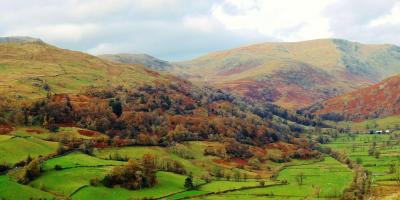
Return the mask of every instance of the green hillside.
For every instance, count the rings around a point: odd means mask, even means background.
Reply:
[[[0,42],[0,97],[4,99],[5,96],[10,98],[19,100],[34,99],[40,97],[45,97],[48,92],[57,93],[77,93],[83,90],[85,87],[93,85],[98,86],[115,85],[134,86],[143,83],[150,83],[156,80],[161,81],[167,79],[162,75],[148,70],[142,66],[138,65],[129,65],[105,61],[96,57],[80,52],[61,49],[47,44],[39,40],[18,41],[12,40],[7,40],[4,42]]]

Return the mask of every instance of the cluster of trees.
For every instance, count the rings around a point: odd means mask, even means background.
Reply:
[[[110,136],[111,140],[102,144],[119,146],[128,145],[153,145],[170,146],[177,142],[199,140],[214,140],[226,142],[226,152],[229,156],[247,158],[252,156],[244,144],[261,146],[280,141],[294,144],[305,130],[299,124],[315,126],[324,126],[314,116],[296,114],[271,104],[259,104],[246,99],[236,97],[223,91],[208,88],[200,89],[186,82],[170,83],[171,84],[146,85],[136,88],[112,87],[102,88],[96,87],[88,88],[86,92],[80,95],[68,95],[62,94],[50,96],[46,99],[38,101],[32,105],[21,108],[20,124],[29,125],[43,125],[53,132],[57,131],[59,124],[74,124],[80,127],[103,132]]]
[[[26,160],[20,163],[20,164],[24,163],[24,166],[11,174],[11,176],[15,178],[17,182],[23,184],[27,184],[31,181],[40,176],[43,171],[43,166],[44,158],[40,157],[36,158],[31,158],[29,155]]]
[[[112,187],[116,185],[120,185],[122,187],[132,190],[138,190],[143,188],[152,187],[157,183],[156,177],[156,173],[157,169],[156,168],[155,157],[150,155],[144,155],[140,161],[133,160],[129,160],[126,165],[114,167],[111,172],[105,176],[101,182],[107,187]]]

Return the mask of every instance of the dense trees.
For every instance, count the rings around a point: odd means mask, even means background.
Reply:
[[[311,116],[305,116],[292,113],[277,106],[266,104],[260,104],[236,97],[221,90],[214,90],[209,88],[201,89],[186,82],[170,83],[171,84],[146,85],[135,88],[114,87],[102,88],[88,88],[84,94],[74,95],[58,94],[39,101],[23,110],[22,121],[26,118],[29,124],[43,125],[55,132],[60,124],[71,124],[105,133],[111,137],[109,144],[117,146],[130,145],[151,145],[172,146],[177,142],[200,140],[209,140],[223,142],[225,146],[225,152],[208,152],[212,154],[222,154],[226,153],[228,157],[239,157],[248,160],[252,155],[247,145],[260,146],[281,141],[291,143],[295,143],[304,129],[296,123],[311,125],[321,125]]]
[[[120,186],[128,189],[135,190],[154,186],[157,182],[156,177],[156,173],[155,158],[150,155],[144,155],[141,161],[129,160],[127,164],[113,168],[111,172],[105,176],[101,183],[108,187],[112,187],[116,185],[120,185]]]

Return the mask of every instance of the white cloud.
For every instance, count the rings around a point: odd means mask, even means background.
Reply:
[[[57,24],[55,25],[50,25],[40,26],[29,28],[24,28],[16,29],[6,33],[6,35],[16,35],[31,36],[41,38],[46,38],[50,42],[64,41],[65,42],[77,42],[83,39],[88,38],[92,36],[97,33],[99,29],[97,25],[91,24]]]
[[[323,15],[323,11],[334,1],[330,0],[305,0],[301,1],[285,0],[276,1],[272,0],[254,0],[250,1],[240,0],[225,0],[224,2],[214,5],[212,11],[212,16],[217,20],[226,26],[226,28],[233,30],[239,30],[244,29],[256,31],[262,34],[275,37],[285,41],[303,40],[306,39],[331,37],[332,35],[329,25],[329,19]]]
[[[208,16],[187,16],[185,17],[184,17],[182,22],[184,26],[188,28],[193,30],[197,30],[203,32],[210,33],[216,30],[217,28],[217,24]]]
[[[373,20],[369,23],[370,28],[371,27],[375,27],[385,25],[400,25],[400,2],[399,2],[391,9],[390,13]]]
[[[48,42],[61,47],[95,53],[143,52],[165,59],[184,59],[212,51],[226,49],[248,44],[269,41],[292,41],[332,37],[341,38],[364,42],[400,44],[400,5],[399,0],[224,0],[74,0],[21,0],[5,1],[0,0],[0,35],[25,35],[38,37]]]

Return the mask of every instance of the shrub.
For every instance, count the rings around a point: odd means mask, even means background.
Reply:
[[[171,153],[175,154],[180,157],[186,159],[194,159],[194,157],[191,151],[185,146],[181,144],[178,144],[178,143],[173,146],[169,147],[168,149]]]
[[[90,185],[93,186],[98,186],[100,184],[100,180],[96,177],[95,177],[91,179],[90,180]]]

